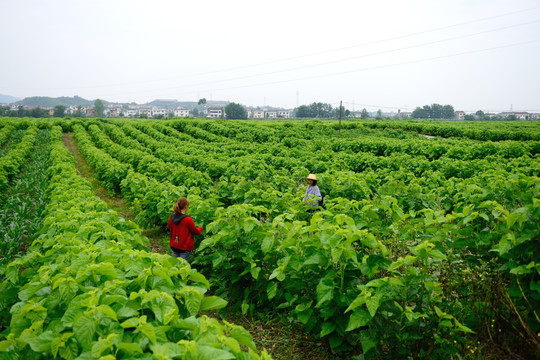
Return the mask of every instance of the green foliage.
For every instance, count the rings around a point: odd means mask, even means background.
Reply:
[[[40,216],[46,206],[47,200],[45,194],[48,178],[47,169],[49,165],[48,156],[49,130],[40,130],[37,135],[36,145],[31,152],[27,162],[23,163],[20,169],[12,174],[8,190],[0,196],[1,201],[0,208],[0,239],[4,239],[0,243],[0,263],[6,263],[25,249],[32,241],[40,227]]]
[[[248,332],[239,326],[217,321],[200,313],[208,310],[221,309],[227,302],[215,296],[206,296],[209,286],[207,279],[185,262],[167,255],[155,254],[140,250],[144,241],[138,226],[121,218],[95,196],[89,182],[78,175],[73,158],[63,144],[61,127],[54,127],[51,136],[51,171],[50,202],[46,209],[42,228],[27,254],[0,268],[0,325],[4,331],[0,335],[0,349],[6,358],[61,358],[65,359],[86,358],[165,358],[206,359],[215,358],[270,359],[265,351],[258,353]]]
[[[229,301],[230,306],[245,313],[279,311],[326,341],[341,357],[360,352],[364,358],[423,358],[474,357],[466,346],[476,346],[476,339],[493,337],[501,347],[534,359],[536,335],[539,331],[540,283],[538,238],[540,219],[540,166],[538,162],[540,131],[537,123],[453,123],[422,121],[348,121],[343,124],[342,136],[338,138],[337,122],[309,121],[240,122],[217,120],[132,121],[114,120],[108,122],[70,123],[87,159],[111,191],[122,194],[134,207],[139,224],[164,226],[178,196],[190,198],[190,215],[205,228],[203,241],[197,242],[192,264],[205,274],[215,294]],[[325,199],[326,209],[310,213],[301,201],[308,173],[316,173]],[[214,297],[207,300],[187,287],[177,311],[190,317],[198,309],[210,309],[224,301]],[[165,322],[171,304],[167,302],[119,322],[153,338],[141,316],[153,314],[155,322]],[[106,267],[85,272],[83,286],[94,286],[96,279],[119,276]],[[75,338],[83,341],[101,330],[82,317]],[[71,215],[70,231],[80,235],[78,215]],[[84,225],[85,242],[100,238]],[[6,270],[6,278],[16,281],[19,272]],[[249,342],[239,333],[235,339],[247,347]],[[108,227],[105,233],[113,237],[119,233]],[[421,138],[418,133],[440,137],[436,139]],[[133,344],[124,347],[135,353]]]
[[[226,118],[229,119],[247,119],[247,110],[241,105],[233,102],[228,104],[225,108]]]

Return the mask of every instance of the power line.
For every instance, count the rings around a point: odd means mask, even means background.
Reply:
[[[306,80],[336,76],[359,72],[369,71],[399,66],[430,61],[459,56],[466,55],[494,50],[511,47],[530,44],[540,42],[540,38],[535,40],[527,41],[480,49],[445,55],[396,63],[351,70],[326,74],[310,76],[284,80],[280,80],[246,85],[242,85],[215,89],[215,88],[198,92],[219,91],[232,90],[236,89],[254,87],[266,85],[273,85],[283,83]],[[189,92],[175,93],[175,95],[192,93],[190,90]]]
[[[274,71],[249,75],[218,80],[214,80],[205,82],[162,88],[159,90],[171,90],[204,85],[208,85],[227,82],[231,81],[242,80],[264,76],[299,70],[332,64],[369,57],[417,48],[431,45],[465,38],[479,35],[508,29],[532,24],[540,22],[540,20],[533,21],[487,30],[469,34],[452,37],[428,42],[404,47],[386,50],[368,54],[365,54],[358,56],[335,60],[319,63]],[[131,92],[136,94],[145,93],[143,92]],[[155,90],[149,90],[145,92],[152,92]],[[131,93],[122,93],[126,95]]]
[[[99,85],[78,87],[77,89],[84,89],[108,87],[120,86],[158,82],[200,76],[245,69],[266,65],[290,61],[310,57],[362,47],[416,36],[428,33],[435,32],[494,19],[532,11],[539,9],[540,6],[528,8],[514,11],[459,23],[402,35],[392,37],[344,47],[320,51],[302,55],[247,65],[192,74],[164,78],[148,80],[144,80],[122,83]],[[64,87],[60,88],[54,88],[55,90],[70,89],[74,89],[71,87]]]

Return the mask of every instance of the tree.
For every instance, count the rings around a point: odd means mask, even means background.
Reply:
[[[429,115],[424,108],[418,107],[416,107],[411,114],[411,117],[417,119],[424,119],[429,117]]]
[[[306,105],[302,105],[295,109],[295,117],[300,118],[307,118],[312,117],[310,108]]]
[[[206,98],[201,98],[200,100],[199,98],[198,104],[199,106],[202,105],[206,104],[207,102]]]
[[[369,114],[367,110],[364,107],[361,112],[361,119],[367,119],[369,118]]]
[[[226,118],[229,119],[247,119],[247,111],[242,105],[231,102],[225,108]]]
[[[199,110],[196,108],[195,107],[192,111],[192,115],[195,117],[198,117],[199,115]]]
[[[431,107],[431,118],[436,119],[440,119],[444,118],[443,113],[443,106],[439,104],[432,104]]]
[[[313,103],[309,105],[302,105],[295,109],[294,114],[295,112],[295,117],[302,118],[336,118],[339,114],[339,107],[334,109],[330,104],[323,103],[319,102],[320,103]]]
[[[31,110],[29,116],[36,118],[41,118],[49,116],[47,110],[43,109],[39,108],[41,107],[36,107]]]
[[[380,109],[378,109],[376,114],[376,118],[377,120],[381,120],[382,118],[382,110]]]
[[[9,116],[10,108],[9,106],[0,106],[0,116]]]
[[[103,103],[100,99],[96,99],[94,103],[94,107],[95,113],[97,117],[103,117],[105,107]]]
[[[410,117],[418,119],[452,119],[454,116],[454,110],[453,106],[449,105],[431,104],[433,105],[425,105],[422,107],[416,107],[412,113]]]
[[[475,114],[479,120],[483,120],[485,116],[485,114],[482,110],[478,110]]]
[[[454,107],[451,105],[444,105],[443,108],[442,115],[444,119],[453,119],[454,117],[454,112],[455,114]]]
[[[53,116],[56,117],[64,117],[65,115],[66,106],[62,105],[56,105],[54,108],[54,112]]]

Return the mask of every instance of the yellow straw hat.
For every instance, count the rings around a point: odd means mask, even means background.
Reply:
[[[314,174],[309,174],[307,178],[306,176],[306,179],[311,180],[317,181],[316,175]]]

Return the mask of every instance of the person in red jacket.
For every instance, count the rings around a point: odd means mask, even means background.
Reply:
[[[185,214],[189,207],[189,201],[182,196],[173,207],[174,213],[172,213],[168,221],[168,227],[170,231],[170,246],[174,257],[180,257],[188,261],[191,253],[194,247],[193,235],[199,235],[202,231],[204,227],[196,227],[192,218],[188,215]]]

